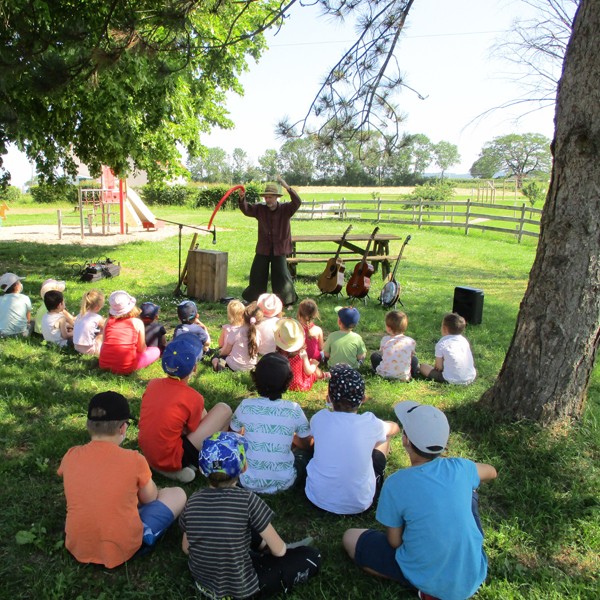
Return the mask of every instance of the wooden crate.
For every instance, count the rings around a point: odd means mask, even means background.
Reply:
[[[228,253],[201,249],[189,250],[188,254],[187,275],[187,296],[204,301],[215,302],[227,295],[227,285]]]

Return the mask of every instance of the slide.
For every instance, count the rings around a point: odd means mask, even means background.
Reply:
[[[127,185],[127,194],[124,206],[126,215],[125,216],[126,221],[129,225],[142,226],[147,229],[160,227],[158,220],[149,208],[145,204],[137,193]]]

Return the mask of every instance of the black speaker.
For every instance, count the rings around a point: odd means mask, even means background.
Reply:
[[[459,314],[466,320],[468,324],[473,325],[481,324],[482,318],[484,298],[484,290],[467,287],[455,287],[452,311]]]

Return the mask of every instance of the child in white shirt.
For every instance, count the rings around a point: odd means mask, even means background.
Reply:
[[[80,312],[75,320],[73,330],[73,341],[76,351],[82,354],[99,355],[102,342],[102,330],[104,326],[105,320],[99,313],[104,305],[104,295],[100,290],[92,289],[85,293],[82,298]]]

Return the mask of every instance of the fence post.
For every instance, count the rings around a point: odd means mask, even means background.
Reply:
[[[525,203],[522,204],[520,223],[519,224],[519,230],[517,238],[519,244],[520,243],[521,243],[523,232],[524,225],[525,211],[526,210]]]
[[[377,214],[377,222],[379,222],[381,218],[381,197],[378,197]]]
[[[58,239],[61,240],[62,238],[62,211],[59,209],[57,209],[58,232]]]
[[[314,219],[315,209],[315,199],[313,198],[312,202],[311,219],[312,220]]]
[[[471,207],[471,200],[469,197],[467,200],[467,205],[465,223],[465,235],[468,235],[469,224],[469,220]]]
[[[345,219],[346,218],[345,207],[345,199],[346,198],[342,197],[341,202],[340,213],[340,217],[341,219]]]
[[[421,198],[419,198],[419,209],[418,228],[420,229],[422,225],[423,204],[423,199]]]

